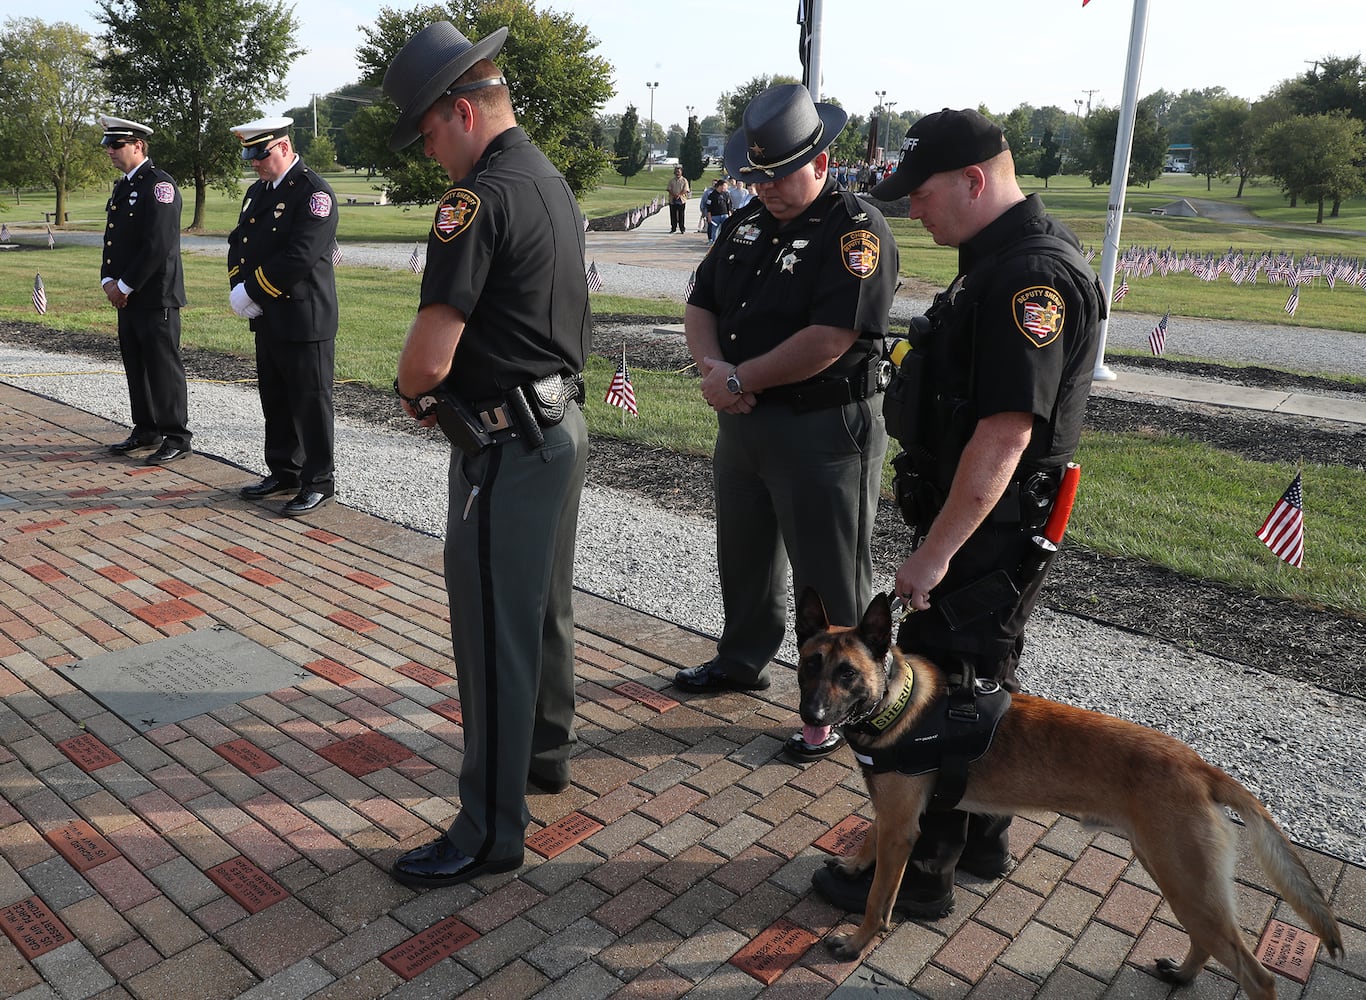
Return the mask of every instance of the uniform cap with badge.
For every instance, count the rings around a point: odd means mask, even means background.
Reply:
[[[101,146],[108,147],[112,146],[116,148],[136,140],[145,140],[154,133],[152,128],[134,121],[107,115],[101,115],[96,120],[104,131],[101,141]]]
[[[724,165],[728,173],[749,183],[766,183],[782,179],[809,163],[833,142],[847,122],[847,114],[837,105],[813,102],[809,92],[799,84],[785,84],[772,87],[755,97],[745,108],[741,127],[728,140],[724,154]]]
[[[472,82],[455,89],[452,84],[480,60],[496,58],[506,39],[509,28],[501,27],[473,44],[449,21],[438,21],[425,28],[407,42],[388,68],[382,84],[383,92],[399,107],[400,115],[390,138],[390,148],[396,152],[419,138],[418,123],[437,99],[493,85],[506,85],[506,79],[500,76]]]
[[[869,195],[881,201],[891,201],[906,195],[920,187],[934,174],[982,163],[1010,149],[1000,127],[973,109],[957,110],[946,109],[922,117],[908,130],[897,169],[891,176],[873,188]]]
[[[238,138],[241,144],[241,158],[245,161],[261,160],[268,156],[272,144],[281,139],[288,137],[290,128],[295,121],[289,117],[274,117],[259,119],[230,129]]]

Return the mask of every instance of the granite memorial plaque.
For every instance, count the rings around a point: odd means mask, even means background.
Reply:
[[[53,668],[140,733],[180,721],[295,684],[301,671],[298,666],[252,640],[226,628],[216,627],[197,630],[122,650],[97,655],[69,665]]]

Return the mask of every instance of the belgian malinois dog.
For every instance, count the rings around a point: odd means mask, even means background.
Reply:
[[[1191,938],[1185,960],[1159,959],[1158,972],[1167,981],[1190,983],[1212,955],[1229,969],[1250,1000],[1275,1000],[1274,979],[1249,950],[1236,921],[1233,882],[1235,850],[1225,809],[1235,809],[1246,825],[1254,852],[1277,892],[1295,909],[1334,956],[1343,954],[1342,939],[1335,915],[1287,838],[1262,804],[1239,783],[1172,737],[1132,723],[1038,697],[1016,694],[985,753],[969,766],[966,790],[957,808],[999,816],[1035,809],[1067,813],[1125,836]],[[799,645],[800,717],[807,728],[840,726],[855,752],[884,751],[914,731],[919,717],[946,693],[941,671],[924,658],[905,654],[892,645],[892,609],[887,595],[876,596],[856,627],[831,627],[819,596],[809,588],[798,603],[796,632]],[[857,853],[833,864],[837,873],[853,879],[875,869],[863,921],[855,933],[834,938],[831,947],[843,961],[865,956],[880,932],[889,929],[895,900],[934,782],[935,774],[875,773],[866,766],[863,772],[876,817]],[[885,721],[886,705],[903,694],[908,675],[912,683],[899,716],[882,731],[856,723],[876,714]]]

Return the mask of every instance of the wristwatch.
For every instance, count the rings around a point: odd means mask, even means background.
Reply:
[[[729,375],[726,380],[726,388],[733,394],[737,396],[743,394],[743,389],[738,374],[738,367],[733,367]]]

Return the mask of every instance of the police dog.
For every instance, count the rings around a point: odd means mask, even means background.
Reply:
[[[1125,835],[1191,938],[1185,961],[1158,960],[1159,975],[1172,982],[1189,983],[1212,955],[1226,966],[1251,1000],[1275,1000],[1274,978],[1250,952],[1236,921],[1232,877],[1236,856],[1225,808],[1236,810],[1245,823],[1256,855],[1274,887],[1336,956],[1342,954],[1342,938],[1333,911],[1292,846],[1263,805],[1243,786],[1174,738],[1136,724],[1037,697],[1015,694],[986,753],[971,764],[960,809],[1002,816],[1032,809],[1064,812]],[[831,627],[819,596],[808,587],[798,604],[800,717],[808,730],[841,725],[853,749],[864,752],[889,748],[915,729],[917,719],[946,692],[944,679],[934,664],[892,646],[892,609],[887,595],[875,597],[857,627]],[[857,853],[832,865],[837,873],[853,879],[875,869],[864,919],[856,932],[832,939],[832,948],[843,961],[863,957],[890,923],[895,899],[935,776],[876,773],[863,769],[876,817]],[[899,717],[882,731],[855,722],[883,712],[893,692],[902,692],[908,671],[913,675],[909,698]]]

